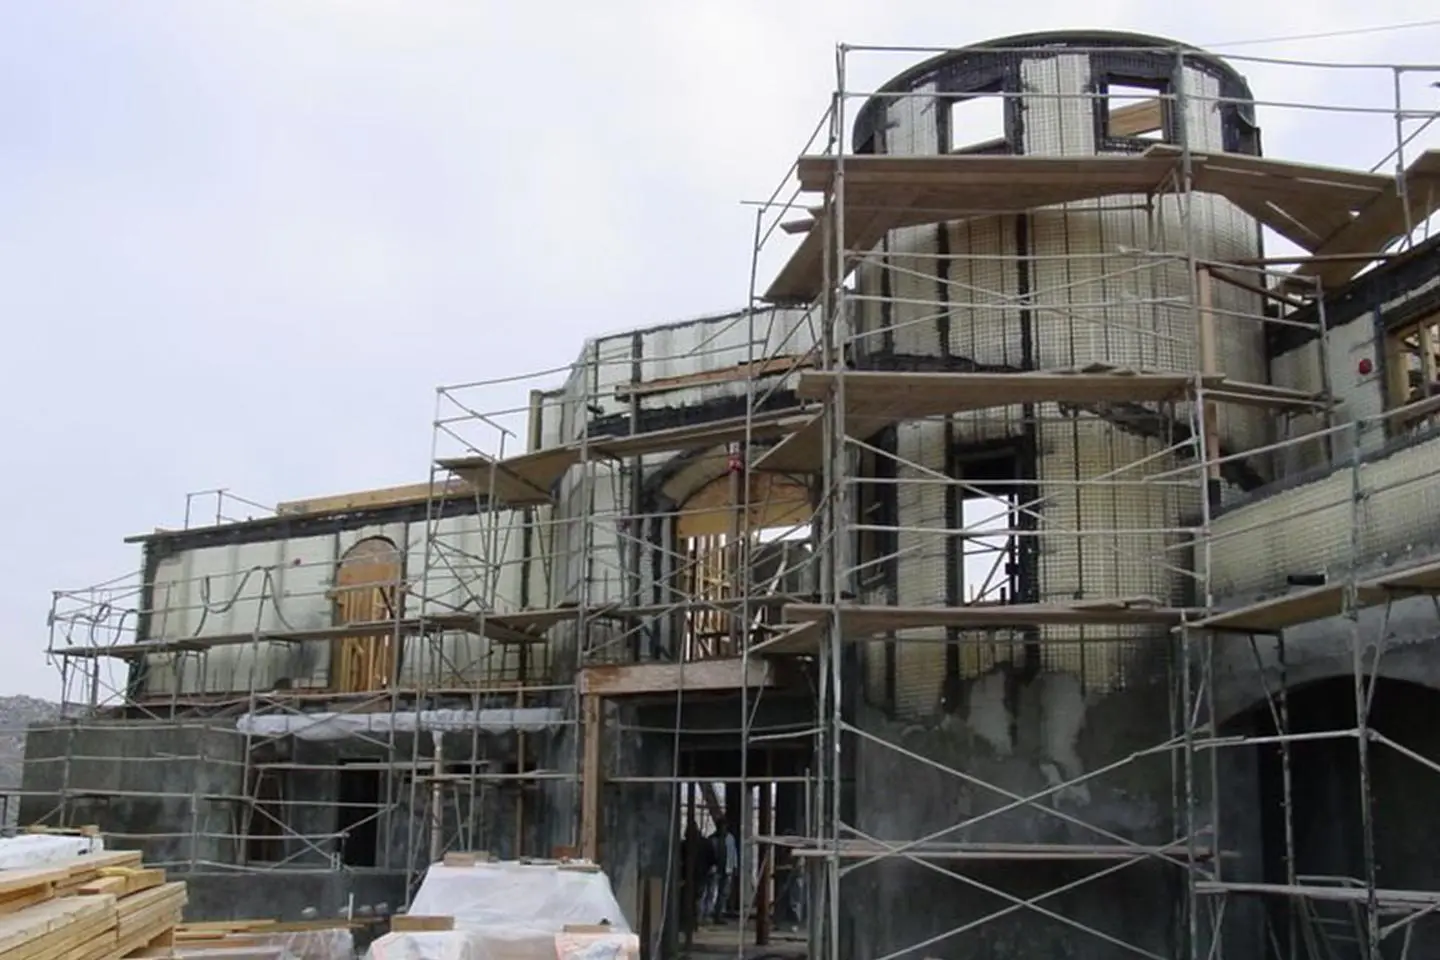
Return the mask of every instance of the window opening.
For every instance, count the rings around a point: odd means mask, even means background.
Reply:
[[[355,867],[373,867],[377,865],[378,842],[379,836],[378,821],[382,800],[381,778],[382,771],[370,769],[349,769],[342,767],[338,779],[337,815],[336,832],[339,836],[340,857],[343,864]]]
[[[1166,140],[1166,103],[1162,97],[1167,85],[1162,82],[1117,81],[1104,83],[1101,89],[1101,118],[1106,138],[1145,140],[1161,143]]]
[[[1386,407],[1392,409],[1414,405],[1415,409],[1406,411],[1390,419],[1391,434],[1403,434],[1431,427],[1440,421],[1440,314],[1431,314],[1422,319],[1386,333]],[[1434,403],[1421,403],[1429,399]]]
[[[949,99],[944,106],[947,111],[945,149],[946,153],[976,153],[1003,152],[1008,146],[1006,131],[1006,96],[997,88],[962,97]]]
[[[783,597],[809,593],[811,504],[807,484],[780,474],[756,473],[747,480],[739,469],[713,480],[687,499],[677,523],[680,568],[675,586],[690,601],[682,619],[682,660],[737,657],[747,636],[757,643],[781,628],[779,602]],[[752,599],[748,625],[741,611],[747,589]]]

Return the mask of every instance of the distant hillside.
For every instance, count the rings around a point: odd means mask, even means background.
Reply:
[[[59,705],[27,696],[0,697],[0,793],[20,788],[22,780],[25,736],[23,731],[32,723],[56,719],[59,714]],[[13,819],[18,813],[16,801],[12,800],[8,807],[8,814]]]

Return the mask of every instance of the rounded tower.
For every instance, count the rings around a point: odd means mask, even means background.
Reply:
[[[1183,192],[1183,152],[1259,154],[1250,89],[1241,75],[1212,55],[1155,37],[1105,32],[1066,32],[1016,36],[947,52],[904,72],[863,104],[854,120],[853,151],[863,155],[965,154],[1088,158],[1103,155],[1149,155],[1166,169],[1150,191],[1035,207],[1014,181],[1026,172],[998,173],[993,201],[952,219],[892,229],[855,272],[854,355],[858,367],[1013,372],[1097,369],[1194,373],[1202,371],[1195,263],[1259,256],[1261,231],[1255,219],[1221,196]],[[901,425],[881,443],[897,455],[895,560],[888,577],[872,576],[860,589],[902,606],[997,600],[1052,602],[1150,597],[1161,603],[1182,602],[1190,586],[1181,528],[1194,517],[1201,489],[1199,477],[1163,478],[1183,461],[1174,448],[1192,434],[1193,406],[1116,403],[1077,408],[1039,402]],[[1164,627],[1052,627],[959,645],[897,644],[890,663],[873,656],[866,667],[872,696],[889,686],[900,714],[928,713],[938,702],[961,708],[954,682],[975,683],[1004,664],[1079,678],[1084,694],[1108,692],[1133,681],[1135,641]],[[1214,370],[1241,381],[1267,381],[1260,298],[1230,284],[1208,284],[1214,333]],[[1265,442],[1265,411],[1231,408],[1220,413],[1220,445],[1244,448]],[[1016,535],[956,545],[930,531],[969,528],[1005,506],[1006,499]],[[943,473],[961,484],[922,482]]]

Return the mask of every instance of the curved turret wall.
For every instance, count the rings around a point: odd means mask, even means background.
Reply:
[[[856,352],[862,365],[1015,371],[1113,367],[1194,373],[1200,369],[1194,290],[1186,252],[1202,260],[1258,256],[1261,238],[1256,221],[1221,196],[1193,194],[1187,220],[1177,195],[1117,196],[1022,212],[1008,210],[1002,186],[992,208],[962,220],[894,230],[857,273]],[[1178,465],[1163,449],[1185,436],[1193,412],[1181,406],[1170,419],[1125,417],[1126,411],[1066,413],[1052,403],[1032,409],[1006,408],[901,426],[891,441],[900,461],[896,509],[899,558],[885,591],[901,606],[967,601],[970,588],[956,585],[954,548],[933,530],[955,529],[963,515],[940,484],[903,484],[933,471],[957,475],[974,450],[1014,446],[1017,472],[1036,481],[1039,536],[1022,536],[1017,586],[1036,602],[1145,596],[1182,601],[1188,577],[1165,566],[1185,563],[1175,529],[1197,506],[1198,485],[1085,483],[1107,477],[1137,481]],[[1187,143],[1194,151],[1259,153],[1245,79],[1217,59],[1166,40],[1111,33],[1067,33],[1016,37],[945,53],[906,72],[861,106],[853,128],[856,153],[920,155],[959,152],[1075,157],[1139,153],[1160,143]],[[1088,692],[1124,686],[1135,647],[1109,641],[1146,630],[1103,628],[1045,630],[1039,668],[1077,675]],[[1217,367],[1230,378],[1267,381],[1259,299],[1233,286],[1215,282]],[[867,667],[871,695],[892,682],[897,712],[923,715],[947,698],[941,644],[901,643],[888,667],[872,656]],[[1221,444],[1239,449],[1265,442],[1267,418],[1261,409],[1221,412]],[[1155,109],[1161,128],[1132,134],[1114,114],[1148,96],[1181,95]],[[962,673],[972,678],[1010,658],[1013,644],[961,647]]]

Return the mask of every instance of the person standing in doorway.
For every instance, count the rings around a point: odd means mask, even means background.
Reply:
[[[725,821],[723,818],[717,820],[715,829],[709,840],[714,860],[714,872],[712,882],[706,898],[706,911],[716,925],[722,922],[727,908],[736,864],[735,847]]]

